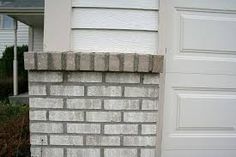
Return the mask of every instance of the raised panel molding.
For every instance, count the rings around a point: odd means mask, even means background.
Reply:
[[[177,99],[177,115],[176,130],[182,131],[186,130],[187,131],[228,131],[235,132],[236,118],[236,92],[218,89],[207,90],[205,89],[195,89],[189,90],[184,89],[180,90],[175,90],[176,95]],[[223,115],[227,114],[227,117],[223,116]],[[227,110],[229,108],[232,110]]]
[[[203,10],[205,11],[199,10],[185,10],[177,9],[178,13],[180,17],[180,36],[179,34],[180,41],[179,45],[181,53],[188,53],[221,54],[227,54],[236,55],[236,46],[234,42],[236,37],[236,13],[232,12],[227,12],[212,10]]]

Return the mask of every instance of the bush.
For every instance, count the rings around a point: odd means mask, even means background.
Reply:
[[[8,96],[13,94],[13,67],[14,51],[14,47],[12,46],[6,48],[3,54],[3,56],[0,60],[0,99],[2,99],[8,97]],[[25,70],[24,69],[24,52],[28,51],[28,46],[24,45],[20,47],[17,47],[17,49],[18,55],[17,53],[18,61],[18,80],[19,92],[22,93],[27,91],[28,87],[27,75],[27,71]]]
[[[29,131],[29,121],[28,112],[29,110],[27,105],[12,104],[5,102],[0,102],[0,126],[1,124],[0,131],[0,156],[9,157],[16,157],[14,156],[23,157],[28,157],[30,156],[30,152]]]

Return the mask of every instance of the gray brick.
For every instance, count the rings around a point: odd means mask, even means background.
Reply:
[[[69,53],[65,53],[66,66],[65,67],[66,70],[76,70],[76,65],[75,58],[76,54],[71,52],[67,52]]]
[[[54,121],[83,121],[84,119],[84,113],[81,111],[49,111],[49,120]]]
[[[141,149],[141,157],[156,157],[156,149]]]
[[[29,85],[29,95],[46,95],[46,86],[44,85]]]
[[[102,54],[95,54],[94,59],[94,70],[97,71],[103,71],[108,70],[105,65],[106,63],[105,58],[106,60],[105,53],[100,53]]]
[[[72,146],[77,145],[83,145],[83,137],[81,136],[64,135],[63,135],[50,135],[50,145],[74,145]]]
[[[67,99],[67,108],[74,109],[101,109],[101,103],[102,105],[101,99]]]
[[[127,112],[129,113],[124,113],[124,121],[127,122],[156,122],[157,120],[157,113],[152,113],[154,112],[149,113],[145,112]]]
[[[87,136],[86,139],[86,143],[87,145],[96,146],[119,146],[120,144],[120,137],[116,136],[107,136],[95,135],[93,136]]]
[[[31,111],[30,110],[29,115],[30,120],[46,120],[46,111]]]
[[[83,148],[85,149],[79,148],[68,148],[67,151],[67,157],[100,157],[100,150],[95,148],[89,149],[91,148]]]
[[[163,66],[164,56],[160,56],[159,54],[159,56],[155,55],[153,57],[153,65],[152,72],[157,73],[162,73],[163,71]]]
[[[140,74],[134,73],[107,73],[106,76],[106,82],[113,83],[140,83]]]
[[[125,87],[125,97],[157,97],[158,95],[158,88],[152,87]]]
[[[82,86],[78,86],[74,85],[74,86],[53,85],[50,88],[50,93],[51,95],[64,96],[84,96],[84,87]]]
[[[63,80],[63,76],[61,72],[29,72],[29,82],[62,82]]]
[[[47,70],[48,68],[48,54],[46,53],[37,53],[37,66],[38,70]]]
[[[127,146],[155,146],[156,144],[156,137],[154,136],[125,136],[124,139],[124,145]]]
[[[47,145],[48,143],[47,135],[30,135],[30,144],[33,145]]]
[[[64,157],[64,153],[63,148],[45,148],[47,147],[40,148],[42,147],[36,148],[32,148],[31,146],[31,157]],[[42,155],[41,153],[42,150]]]
[[[90,122],[120,122],[121,120],[121,113],[119,112],[87,112],[86,115],[86,120]]]
[[[91,67],[91,63],[92,59],[91,55],[87,53],[88,54],[84,53],[81,53],[80,56],[80,70],[92,70]]]
[[[68,82],[102,82],[102,73],[94,72],[71,72],[73,73],[69,73],[68,78]]]
[[[110,125],[105,125],[104,128],[104,133],[107,134],[137,134],[138,132],[138,125],[126,124],[112,124]]]
[[[149,55],[139,55],[138,58],[138,72],[148,72],[149,70]]]
[[[101,129],[100,124],[80,124],[68,123],[67,126],[67,132],[70,133],[88,134],[99,134]]]
[[[135,54],[124,54],[124,64],[123,62],[124,65],[123,70],[126,72],[133,72],[134,70],[134,62]]]
[[[157,124],[143,124],[141,127],[141,131],[142,129],[141,133],[144,134],[154,134],[154,136],[157,132]]]
[[[50,56],[51,61],[50,59],[49,61],[49,65],[50,65],[49,69],[54,70],[62,70],[62,54],[60,53],[51,53]]]
[[[63,108],[63,99],[46,98],[30,98],[29,100],[30,108]]]
[[[109,71],[119,71],[120,69],[120,62],[119,55],[117,54],[110,54],[109,57]]]
[[[121,88],[120,86],[89,86],[88,89],[88,96],[120,96],[122,95]]]
[[[31,70],[36,68],[35,65],[35,60],[34,55],[36,54],[32,53],[25,52],[24,55],[24,66],[26,70]]]
[[[112,148],[110,149],[105,149],[104,152],[104,157],[137,157],[137,151],[136,149],[132,149],[118,148],[120,149],[114,148],[116,149]]]
[[[158,110],[158,105],[156,100],[143,100],[142,103],[142,110]]]
[[[104,109],[109,110],[138,110],[139,108],[139,100],[117,100],[113,99],[115,100],[104,100]]]
[[[145,74],[144,77],[143,83],[146,84],[160,84],[159,79],[159,75],[157,74]]]
[[[33,133],[62,133],[63,131],[63,127],[62,123],[31,123],[30,126],[30,131]]]

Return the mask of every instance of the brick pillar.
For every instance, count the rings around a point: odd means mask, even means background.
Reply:
[[[155,157],[155,151],[157,150],[158,128],[158,106],[159,84],[159,74],[162,70],[163,57],[154,55],[120,54],[97,54],[93,53],[89,54],[75,53],[25,53],[25,66],[29,71],[30,118],[31,148],[31,156],[34,157],[130,157]]]

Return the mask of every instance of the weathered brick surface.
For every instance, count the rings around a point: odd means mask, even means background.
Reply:
[[[124,61],[123,66],[125,67],[123,67],[125,72],[131,72],[135,70],[135,64],[134,66],[135,62],[135,54],[124,54]]]
[[[104,53],[100,54],[95,54],[94,57],[94,70],[97,71],[105,71],[109,69],[106,67],[106,57]]]
[[[49,148],[45,147],[41,148],[39,147],[37,148],[33,147],[32,149],[31,147],[31,157],[64,157],[64,152],[63,148]]]
[[[157,157],[156,154],[156,149],[141,149],[141,157]]]
[[[119,112],[87,112],[86,115],[86,120],[90,122],[120,122],[121,120],[121,113]]]
[[[116,53],[118,54],[110,53],[86,53],[74,52],[71,51],[67,52],[43,52],[45,53],[39,52],[28,52],[24,54],[25,66],[26,70],[37,70],[41,71],[46,70],[59,71],[63,70],[64,71],[68,70],[71,71],[97,71],[108,72],[106,71],[115,72],[131,72],[154,73],[159,73],[163,71],[163,63],[164,57],[161,55],[153,55],[131,54]]]
[[[68,78],[68,82],[102,82],[102,75],[101,73],[91,72],[83,72],[75,73],[71,72],[73,73],[69,73]]]
[[[100,157],[100,149],[94,148],[87,148],[83,149],[79,148],[75,149],[77,148],[68,148],[67,151],[67,157]]]
[[[30,111],[29,116],[31,121],[32,120],[46,120],[46,111],[44,110],[45,111],[40,111],[36,110],[38,111]]]
[[[38,53],[36,54],[37,60],[37,66],[36,67],[40,70],[47,70],[48,68],[48,54],[46,53]]]
[[[101,99],[67,99],[67,108],[72,109],[101,109],[102,105],[102,103]]]
[[[157,110],[158,108],[158,104],[156,100],[143,100],[142,103],[142,110]]]
[[[46,108],[44,109],[49,108],[63,108],[63,99],[59,98],[30,98],[29,100],[30,108]]]
[[[142,129],[141,133],[144,134],[154,134],[154,136],[157,132],[157,125],[155,124],[144,124],[143,126],[142,124],[141,131]]]
[[[126,73],[107,73],[106,76],[106,82],[113,83],[140,83],[140,74],[136,73],[138,74]]]
[[[48,142],[47,135],[40,135],[34,134],[30,136],[30,143],[33,145],[48,145]]]
[[[87,136],[86,139],[86,145],[101,146],[119,146],[120,144],[120,137],[118,136],[101,136],[95,135],[97,136]]]
[[[156,140],[155,136],[125,136],[124,139],[124,145],[127,146],[155,146],[156,142]]]
[[[63,76],[61,72],[39,72],[41,73],[37,72],[29,72],[29,73],[28,77],[30,82],[62,82],[63,80]]]
[[[31,70],[36,69],[36,64],[35,57],[36,53],[25,53],[24,56],[24,65],[25,69]]]
[[[84,87],[82,86],[76,86],[78,85],[70,86],[56,85],[52,85],[50,88],[50,93],[51,95],[60,96],[83,96],[84,94]]]
[[[110,156],[115,157],[137,157],[137,150],[135,149],[126,149],[122,148],[124,149],[105,149],[104,152],[104,157],[112,157]]]
[[[126,124],[113,124],[109,125],[105,125],[104,129],[104,133],[107,134],[138,134],[138,125]]]
[[[125,96],[128,97],[157,97],[158,95],[158,88],[152,87],[125,87]]]
[[[156,141],[158,126],[158,106],[159,78],[158,74],[129,73],[89,72],[78,72],[71,70],[67,72],[61,71],[56,72],[54,71],[30,71],[30,85],[29,89],[30,93],[30,120],[31,142],[31,153],[37,157],[41,157],[41,153],[46,157],[108,157],[112,156],[117,157],[155,157]],[[125,68],[125,65],[119,65],[119,68]],[[125,55],[120,58],[125,60]],[[48,60],[53,60],[50,56]],[[75,68],[79,68],[77,64]]]
[[[29,85],[29,95],[40,95],[38,96],[46,95],[46,85]]]
[[[84,113],[80,111],[49,111],[49,120],[54,121],[83,121],[84,119]]]
[[[63,133],[63,124],[61,123],[54,123],[42,122],[44,123],[40,122],[32,122],[30,125],[30,129],[31,133]]]
[[[104,100],[104,109],[107,110],[138,110],[139,108],[139,100],[124,100],[111,99],[107,100]]]
[[[83,145],[83,138],[82,136],[68,135],[50,135],[50,145],[73,145],[71,146],[79,145]]]
[[[155,74],[145,74],[144,76],[143,83],[146,84],[156,84],[156,85],[160,84],[159,79],[159,75]]]
[[[120,97],[122,94],[122,90],[120,86],[89,86],[88,89],[88,96],[101,96]]]
[[[155,112],[156,113],[138,112],[126,112],[128,113],[124,113],[124,121],[127,122],[156,122],[157,118],[157,113]]]
[[[101,125],[99,124],[80,124],[68,123],[67,126],[67,133],[71,133],[86,134],[100,134],[101,130]]]
[[[76,54],[71,52],[72,53],[66,53],[65,56],[65,64],[66,62],[65,66],[65,70],[71,71],[72,70],[76,70],[76,61],[75,63],[76,56],[75,58]]]

